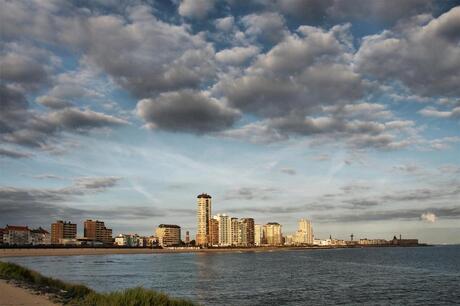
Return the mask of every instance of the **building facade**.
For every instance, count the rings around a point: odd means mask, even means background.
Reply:
[[[84,223],[84,237],[89,240],[103,242],[101,243],[108,244],[112,244],[112,229],[106,228],[105,224],[103,221],[95,220],[86,220]]]
[[[160,224],[155,231],[155,234],[158,239],[158,242],[160,246],[173,246],[180,245],[181,241],[181,230],[180,226],[176,225],[168,224]]]
[[[238,245],[239,224],[238,218],[231,218],[231,244],[234,246]]]
[[[207,246],[211,241],[211,236],[210,238],[211,232],[211,201],[212,197],[209,195],[204,193],[197,196],[198,201],[197,220],[197,225],[196,244],[202,246]]]
[[[74,239],[76,239],[77,231],[77,224],[71,223],[70,221],[66,222],[66,221],[59,220],[52,224],[51,225],[51,243],[54,244],[59,244],[63,243],[63,240]]]
[[[219,221],[217,217],[212,217],[211,220],[210,227],[211,225],[211,239],[210,244],[213,246],[217,246],[219,243]]]
[[[190,243],[190,236],[189,231],[186,231],[185,236],[185,243],[188,244]]]
[[[28,227],[26,226],[15,226],[7,225],[3,231],[3,243],[9,245],[27,245],[31,244],[31,240],[30,231]]]
[[[254,245],[257,246],[261,246],[263,242],[263,226],[259,224],[255,224],[254,227]]]
[[[231,218],[225,214],[219,214],[215,217],[217,217],[219,230],[219,245],[222,246],[230,246],[232,241],[231,222]]]
[[[242,232],[241,233],[241,241],[240,245],[245,246],[254,246],[255,244],[255,228],[254,219],[252,218],[243,218],[239,221],[242,225],[240,228]]]
[[[120,246],[133,247],[142,247],[147,245],[146,237],[139,236],[138,234],[119,234],[114,240],[114,245]]]
[[[40,227],[38,229],[34,229],[30,231],[31,240],[31,244],[34,245],[47,245],[51,244],[51,236],[49,232]]]
[[[313,245],[314,239],[312,226],[310,221],[305,219],[300,219],[298,223],[298,229],[293,237],[293,244],[302,245],[304,244]]]
[[[270,222],[266,224],[265,224],[263,228],[264,232],[264,244],[266,244],[272,246],[282,245],[283,242],[281,226],[279,223],[274,222]]]

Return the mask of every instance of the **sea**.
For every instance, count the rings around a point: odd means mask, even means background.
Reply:
[[[81,283],[101,292],[105,292],[138,286],[155,289],[175,297],[183,297],[204,305],[460,305],[460,245],[450,246],[366,248],[346,249],[275,251],[271,252],[199,253],[73,256],[63,257],[19,257],[2,259],[20,264],[36,270],[45,275],[76,283]]]

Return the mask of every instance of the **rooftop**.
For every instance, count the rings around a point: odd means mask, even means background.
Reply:
[[[208,199],[213,198],[211,196],[205,193],[203,193],[199,195],[198,194],[197,198],[210,198]]]
[[[48,234],[50,233],[44,229],[40,227],[37,229],[33,229],[32,228],[31,233]]]
[[[29,228],[26,226],[21,226],[7,225],[5,229],[3,230],[7,231],[9,230],[24,231],[29,231]]]
[[[157,227],[162,228],[180,228],[180,226],[171,224],[161,224]]]

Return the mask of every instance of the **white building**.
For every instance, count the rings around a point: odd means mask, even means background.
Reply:
[[[219,239],[218,239],[220,247],[221,246],[230,246],[232,243],[232,225],[231,218],[225,214],[218,214],[216,217],[218,221],[219,235]]]
[[[37,229],[30,230],[30,238],[32,245],[50,245],[51,243],[51,234],[47,231],[40,227]]]
[[[7,225],[5,229],[3,231],[3,243],[9,245],[27,245],[32,243],[32,241],[30,231],[28,227],[26,226],[15,226]]]
[[[313,230],[310,221],[305,219],[300,219],[298,223],[298,229],[295,234],[293,238],[293,244],[306,244],[310,245],[314,243]]]

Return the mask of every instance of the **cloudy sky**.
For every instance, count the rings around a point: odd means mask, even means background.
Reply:
[[[227,1],[200,0],[140,1],[88,0],[74,1],[54,0],[1,1],[0,103],[0,226],[10,223],[49,227],[54,220],[62,218],[80,223],[87,218],[103,219],[116,232],[150,234],[159,223],[175,223],[195,233],[196,195],[205,191],[213,196],[213,211],[237,217],[254,217],[257,223],[278,221],[286,234],[295,230],[298,218],[311,218],[316,236],[347,238],[353,232],[355,237],[392,238],[395,233],[435,243],[460,243],[460,1],[277,0]]]

